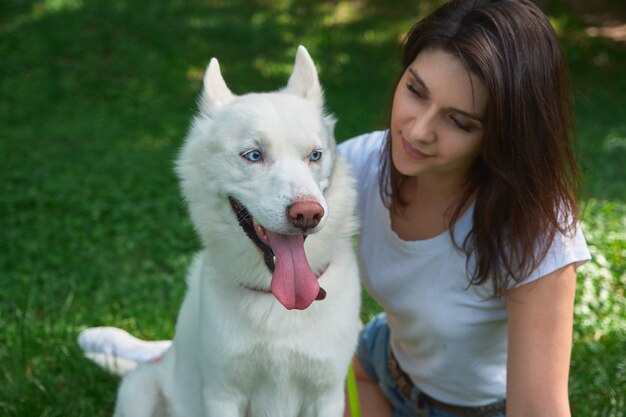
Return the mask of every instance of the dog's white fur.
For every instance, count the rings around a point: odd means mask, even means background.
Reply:
[[[204,247],[191,266],[187,279],[188,289],[178,317],[173,343],[161,362],[142,365],[122,379],[115,412],[116,417],[146,417],[150,416],[205,417],[340,417],[344,408],[344,379],[356,345],[360,296],[357,266],[351,239],[356,227],[354,214],[355,192],[345,164],[336,158],[333,133],[334,119],[324,114],[322,92],[314,64],[305,48],[299,47],[293,72],[286,87],[276,92],[233,95],[222,78],[217,60],[212,59],[206,72],[199,113],[195,118],[177,163],[177,168],[193,222]],[[293,202],[303,198],[316,201],[325,210],[321,223],[310,231],[304,247],[312,271],[325,270],[317,282],[328,293],[325,299],[314,302],[304,310],[288,310],[270,293],[254,291],[249,288],[269,288],[272,276],[259,250],[243,232],[229,203],[229,197],[237,198],[264,228],[288,235],[300,233],[287,219],[286,211]],[[242,155],[251,148],[261,150],[263,161],[249,162]],[[313,150],[321,150],[322,158],[317,161],[309,158]]]

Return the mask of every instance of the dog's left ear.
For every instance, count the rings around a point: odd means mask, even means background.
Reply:
[[[285,90],[291,93],[313,101],[321,106],[323,102],[323,94],[314,62],[304,46],[300,45],[297,51],[294,67]]]

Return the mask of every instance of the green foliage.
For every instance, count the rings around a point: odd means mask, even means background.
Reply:
[[[0,327],[4,339],[0,346],[0,416],[102,416],[111,414],[117,381],[84,359],[75,342],[78,332],[87,326],[110,325],[122,327],[145,339],[170,338],[183,292],[185,268],[199,245],[185,211],[171,166],[194,110],[204,68],[211,56],[219,57],[226,80],[235,92],[275,89],[286,81],[298,43],[306,45],[317,63],[327,94],[328,109],[340,117],[336,132],[339,140],[385,125],[385,111],[398,70],[397,63],[401,36],[418,16],[428,12],[438,1],[389,3],[381,0],[324,2],[314,1],[266,0],[255,2],[211,0],[141,2],[136,0],[7,0],[0,4],[0,251]],[[624,298],[626,283],[626,122],[626,49],[623,44],[587,37],[571,15],[555,15],[572,71],[575,90],[575,113],[581,145],[580,157],[589,199],[584,209],[584,229],[595,259],[580,269],[571,380],[572,407],[576,416],[626,416],[626,308]],[[363,320],[378,312],[378,306],[365,295]]]
[[[572,410],[573,416],[608,417],[621,417],[626,415],[626,296],[626,179],[624,168],[626,164],[626,96],[622,92],[626,91],[626,44],[586,36],[570,17],[562,33],[566,53],[568,57],[575,91],[575,115],[580,145],[579,158],[583,173],[586,189],[582,212],[584,230],[592,255],[592,260],[579,269],[575,311],[574,342],[570,383]]]

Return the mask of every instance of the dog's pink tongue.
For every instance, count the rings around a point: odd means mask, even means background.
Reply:
[[[306,309],[318,296],[320,289],[317,279],[308,262],[304,250],[304,239],[303,235],[289,236],[276,234],[265,230],[276,259],[274,272],[272,277],[271,288],[273,295],[288,309]]]

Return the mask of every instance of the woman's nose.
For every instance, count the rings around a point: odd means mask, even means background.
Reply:
[[[435,115],[433,109],[429,109],[421,114],[416,114],[411,124],[409,131],[410,140],[418,142],[431,142],[436,139],[435,122]]]

